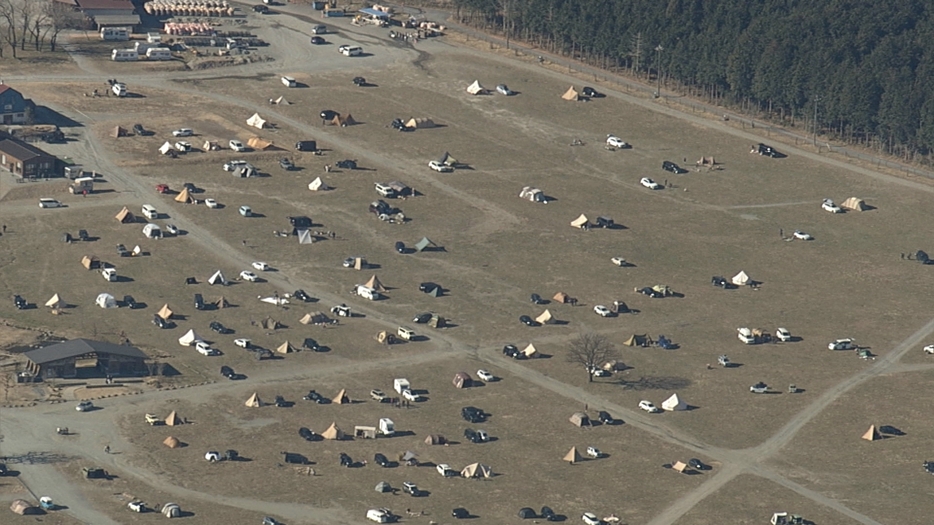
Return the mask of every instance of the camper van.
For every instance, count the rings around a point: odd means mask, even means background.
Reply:
[[[115,95],[119,97],[125,97],[127,94],[127,89],[125,84],[121,83],[116,83],[112,86],[112,90]]]
[[[158,61],[171,60],[173,57],[171,50],[167,48],[158,47],[154,47],[146,50],[145,56],[146,56],[148,60]]]
[[[401,394],[405,390],[407,390],[411,388],[410,382],[404,378],[395,378],[394,381],[394,389],[397,393]]]
[[[281,79],[282,84],[289,88],[296,87],[296,81],[294,78],[287,76],[282,76]]]
[[[349,57],[358,56],[363,53],[362,47],[358,46],[345,46],[341,51],[343,55]]]
[[[139,61],[139,54],[136,49],[112,49],[112,61]]]
[[[388,436],[392,436],[395,432],[394,427],[394,423],[391,419],[387,418],[380,418],[379,421],[379,432],[384,435]]]
[[[158,211],[151,205],[145,203],[142,207],[142,213],[146,218],[151,219],[157,219],[159,215]]]
[[[371,301],[380,299],[382,297],[380,293],[376,290],[372,288],[362,285],[358,285],[355,290],[356,294]]]
[[[128,28],[122,27],[103,27],[100,31],[101,39],[109,41],[125,41],[129,40],[130,33]]]
[[[94,177],[81,177],[74,180],[73,182],[69,187],[69,193],[76,194],[93,193],[93,187]]]

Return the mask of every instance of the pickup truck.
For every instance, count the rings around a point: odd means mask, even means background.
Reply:
[[[148,413],[144,415],[146,423],[152,426],[159,425],[164,421],[157,416],[153,414]]]

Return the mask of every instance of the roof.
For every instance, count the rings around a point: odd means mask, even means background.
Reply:
[[[0,151],[9,155],[21,161],[27,160],[38,157],[53,157],[51,155],[38,148],[18,140],[10,138],[0,140]]]
[[[8,85],[4,84],[0,84],[0,94],[1,94],[12,88]]]
[[[93,352],[119,355],[147,360],[147,355],[137,348],[130,346],[116,345],[111,343],[81,339],[76,339],[26,352],[24,355],[32,362],[40,365]]]
[[[125,15],[94,15],[93,18],[95,22],[100,26],[135,26],[141,24],[140,16],[136,14],[127,14]]]
[[[102,9],[113,10],[126,9],[132,11],[136,8],[130,0],[78,0],[76,2],[81,9]]]
[[[359,10],[360,13],[366,14],[374,17],[381,18],[390,18],[390,13],[371,8],[364,8]]]

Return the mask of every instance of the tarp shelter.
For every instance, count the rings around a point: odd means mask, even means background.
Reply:
[[[283,96],[281,96],[274,100],[274,104],[279,105],[291,105],[291,103]]]
[[[183,346],[191,346],[198,342],[202,342],[203,340],[192,328],[188,332],[178,339],[179,344]]]
[[[82,266],[89,270],[96,269],[100,267],[100,261],[98,257],[94,256],[84,256],[81,261]]]
[[[377,428],[372,426],[366,426],[358,425],[354,427],[354,437],[364,439],[376,439],[377,435]]]
[[[553,300],[559,304],[563,304],[568,302],[568,296],[566,293],[558,291],[553,297]]]
[[[431,118],[410,118],[405,124],[405,128],[416,129],[424,129],[437,127]]]
[[[680,399],[678,395],[674,393],[667,399],[662,403],[662,408],[667,411],[679,411],[686,410],[688,406],[684,401]]]
[[[748,284],[750,280],[749,276],[743,271],[740,271],[739,273],[732,277],[731,282],[735,285],[740,286],[744,286]]]
[[[582,412],[576,412],[568,419],[572,424],[578,427],[587,426],[591,426],[590,420],[586,413]]]
[[[873,441],[882,439],[882,435],[878,431],[875,425],[871,425],[867,431],[862,435],[862,439],[870,441]]]
[[[364,286],[372,289],[382,293],[386,292],[387,290],[383,285],[375,274],[371,276],[371,277]]]
[[[346,393],[346,389],[341,389],[336,396],[332,398],[332,402],[336,404],[346,404],[350,403],[350,398]]]
[[[856,197],[850,197],[843,202],[840,206],[845,209],[856,211],[864,211],[869,208],[863,200]]]
[[[478,477],[488,478],[492,477],[492,471],[489,466],[477,463],[473,463],[465,467],[461,472],[461,476],[465,478],[480,478]]]
[[[164,422],[167,426],[175,426],[181,424],[182,422],[181,418],[177,415],[177,412],[173,410],[165,419]]]
[[[582,457],[577,450],[576,447],[572,447],[568,453],[564,456],[563,461],[566,461],[572,464],[582,461]]]
[[[220,284],[218,285],[226,285],[227,281],[221,271],[218,270],[207,280],[210,285]]]
[[[33,514],[35,507],[26,501],[21,499],[16,499],[18,500],[13,501],[10,507],[11,511],[19,515]]]
[[[562,99],[570,101],[578,101],[580,96],[579,92],[575,90],[572,85],[561,97]]]
[[[414,247],[417,252],[421,252],[425,250],[430,247],[433,248],[438,248],[438,245],[426,237],[424,237],[416,243]]]
[[[189,204],[194,202],[194,198],[190,194],[188,189],[186,186],[174,199],[175,201],[181,203]]]
[[[65,306],[67,304],[60,298],[59,294],[55,293],[45,304],[45,306],[53,308],[60,308]]]
[[[440,164],[448,166],[453,167],[458,163],[456,159],[451,156],[447,151],[443,155],[435,160]]]
[[[283,325],[276,320],[270,317],[268,317],[262,321],[262,327],[267,330],[274,330],[279,328]]]
[[[152,223],[148,223],[143,227],[142,233],[148,238],[154,239],[161,238],[162,234],[161,229],[157,224]]]
[[[651,339],[645,334],[640,335],[634,334],[623,343],[623,344],[627,346],[645,346],[651,343]]]
[[[443,445],[447,443],[447,439],[443,435],[437,434],[431,434],[426,437],[424,441],[426,445]]]
[[[162,155],[166,155],[170,153],[169,152],[173,151],[173,147],[171,143],[167,140],[158,150]]]
[[[254,113],[250,118],[245,121],[249,126],[254,127],[262,130],[265,126],[267,121],[261,117],[260,117],[258,113]]]
[[[173,317],[173,311],[169,308],[168,304],[164,304],[157,314],[158,316],[167,321]]]
[[[267,150],[274,149],[273,142],[262,139],[258,137],[252,137],[247,140],[247,145],[251,148],[258,151],[263,151]]]
[[[392,490],[390,484],[384,481],[380,481],[375,487],[375,491],[381,493],[391,492]]]
[[[672,466],[672,468],[676,471],[680,473],[684,473],[687,468],[686,464],[680,461],[676,461]]]
[[[177,448],[180,446],[180,442],[178,439],[173,436],[168,436],[163,442],[163,444],[169,448],[173,448],[171,449]]]
[[[213,304],[214,304],[216,308],[221,309],[226,308],[230,306],[230,304],[226,299],[226,298],[222,296],[215,300]]]
[[[112,295],[106,293],[102,293],[97,296],[95,303],[102,308],[117,308],[117,305],[116,301]]]
[[[538,357],[538,352],[534,345],[530,343],[529,345],[522,350],[522,352],[527,358],[531,358]]]
[[[337,126],[344,127],[353,125],[358,123],[353,119],[351,114],[344,116],[338,114],[331,120],[331,124]]]
[[[582,214],[576,219],[570,223],[571,226],[576,228],[585,229],[589,223],[589,220],[586,215]]]
[[[127,207],[123,207],[120,211],[115,217],[119,222],[124,223],[130,223],[135,222],[135,218],[133,214],[129,210]]]
[[[179,505],[175,503],[168,503],[163,506],[161,514],[168,518],[175,518],[181,516],[181,509]]]
[[[299,244],[314,244],[315,237],[311,233],[310,229],[298,229],[297,232],[297,239]]]
[[[325,191],[332,189],[325,183],[324,183],[320,177],[318,177],[308,184],[308,189],[312,191]]]
[[[542,324],[555,324],[556,320],[548,309],[547,309],[535,319],[536,321]]]
[[[330,427],[321,434],[322,438],[329,440],[340,440],[344,438],[344,434],[340,428],[333,421]]]
[[[202,145],[202,149],[205,151],[216,151],[220,149],[219,145],[217,141],[206,140]]]
[[[485,94],[489,92],[480,84],[478,80],[475,80],[471,85],[466,88],[467,92],[472,95]]]
[[[446,325],[446,319],[434,313],[428,323],[430,327],[435,328],[444,328]]]
[[[547,203],[546,195],[540,189],[527,186],[520,191],[519,197],[521,198],[533,202]]]
[[[456,373],[452,381],[454,386],[459,389],[471,386],[472,380],[469,374],[466,372],[461,371]]]
[[[253,408],[260,407],[262,406],[262,402],[257,393],[254,392],[245,402],[245,406]]]
[[[276,352],[283,354],[293,353],[298,351],[290,342],[286,341],[277,347]]]
[[[117,138],[126,136],[128,131],[124,128],[120,126],[115,126],[117,127],[114,127],[111,134],[113,138]]]

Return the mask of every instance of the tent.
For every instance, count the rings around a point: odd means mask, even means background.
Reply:
[[[492,477],[492,471],[489,466],[484,465],[477,463],[472,463],[464,468],[461,472],[461,476],[467,478],[480,478],[478,477],[488,478]]]
[[[133,214],[129,211],[127,207],[124,206],[121,210],[115,217],[119,222],[124,223],[130,223],[135,222],[135,218]]]
[[[297,234],[298,244],[313,244],[316,238],[310,233],[312,232],[308,229],[298,229]]]
[[[375,491],[381,493],[391,492],[392,490],[390,484],[384,481],[380,481],[375,487]]]
[[[578,101],[580,96],[578,91],[577,92],[572,85],[561,97],[562,99],[570,101]]]
[[[344,438],[344,434],[340,428],[335,424],[337,423],[332,422],[331,426],[321,434],[322,438],[329,440],[341,440]]]
[[[410,463],[413,465],[417,466],[417,460],[418,454],[415,453],[409,450],[408,450],[398,456],[401,462]]]
[[[359,257],[355,257],[353,267],[356,270],[361,270],[369,266],[365,258]]]
[[[16,499],[18,500],[13,501],[10,507],[11,511],[19,515],[23,515],[32,514],[36,508],[26,501],[21,499]]]
[[[375,274],[366,282],[365,286],[372,289],[382,293],[386,292],[387,290],[383,285]]]
[[[586,229],[589,223],[589,220],[586,215],[582,214],[577,218],[569,224],[574,228]]]
[[[538,352],[534,345],[530,343],[526,348],[521,351],[527,358],[532,358],[540,356]]]
[[[167,140],[158,150],[162,155],[166,155],[173,151],[173,147],[171,143]]]
[[[320,177],[317,177],[315,180],[308,184],[308,189],[312,191],[326,191],[331,189],[327,184],[322,181]]]
[[[553,300],[559,304],[563,304],[568,302],[568,296],[566,293],[558,291],[553,297]]]
[[[845,209],[856,211],[865,211],[869,208],[864,201],[856,197],[850,197],[843,202],[840,206]]]
[[[291,103],[283,96],[281,96],[274,100],[274,104],[279,105],[291,105]]]
[[[426,237],[424,237],[416,243],[414,247],[417,252],[421,252],[425,250],[430,247],[436,249],[438,248],[438,245]]]
[[[676,461],[672,466],[673,469],[677,471],[677,472],[684,473],[687,468],[686,464],[680,461]]]
[[[437,434],[431,434],[426,437],[424,441],[426,445],[443,445],[447,443],[447,439],[443,435]]]
[[[262,402],[257,393],[254,392],[248,399],[245,403],[245,406],[253,408],[260,407],[262,406]]]
[[[109,294],[105,293],[100,293],[96,299],[95,303],[102,308],[117,308],[117,304],[113,296]]]
[[[161,228],[156,224],[152,223],[148,223],[143,227],[142,233],[148,238],[156,239],[162,236]]]
[[[349,126],[353,125],[357,123],[353,118],[351,114],[344,116],[337,114],[330,122],[331,126],[332,125],[343,127]]]
[[[312,313],[307,314],[299,321],[303,324],[324,324],[330,322],[330,319],[322,312],[319,311]]]
[[[182,424],[182,420],[178,417],[177,412],[173,410],[165,419],[164,422],[167,426],[174,426]]]
[[[276,350],[279,353],[284,354],[293,353],[299,351],[294,346],[289,343],[291,342],[286,341],[279,346]]]
[[[186,186],[174,199],[176,202],[188,204],[192,203],[196,200],[191,196],[187,187]]]
[[[862,435],[862,439],[870,441],[873,441],[882,439],[882,435],[878,431],[875,425],[871,425],[867,431]]]
[[[169,308],[168,304],[164,304],[157,314],[158,316],[167,321],[173,317],[173,311]]]
[[[673,295],[673,292],[669,286],[665,285],[653,285],[652,290],[659,293],[663,296],[669,296]]]
[[[456,159],[451,156],[447,151],[435,161],[440,164],[452,167],[456,166],[458,163]]]
[[[281,323],[270,317],[268,317],[262,321],[262,328],[269,330],[274,330],[282,327]]]
[[[405,124],[405,128],[416,129],[424,129],[437,127],[431,118],[410,118]]]
[[[219,145],[217,141],[206,140],[203,144],[202,149],[205,151],[216,151],[220,149]]]
[[[178,339],[179,344],[183,346],[191,346],[198,342],[203,342],[203,340],[192,328],[188,332]]]
[[[260,117],[258,113],[253,113],[255,114],[245,121],[249,126],[254,127],[262,130],[265,126],[267,121]]]
[[[472,380],[469,374],[466,372],[461,371],[456,373],[453,379],[453,385],[459,389],[471,386]]]
[[[178,439],[172,436],[168,436],[163,442],[164,445],[170,448],[174,449],[179,447],[181,443]]]
[[[220,284],[221,285],[226,285],[227,281],[221,272],[222,271],[218,270],[207,280],[210,285]]]
[[[689,407],[684,401],[679,398],[679,396],[675,393],[662,403],[662,408],[667,411],[680,411],[685,410]]]
[[[379,343],[384,344],[396,344],[397,340],[394,334],[384,330],[377,333],[375,338]]]
[[[572,464],[582,461],[582,457],[577,451],[576,447],[572,447],[568,453],[564,456],[563,461],[566,461]]]
[[[446,319],[434,313],[428,323],[430,327],[435,328],[444,328],[446,325]]]
[[[520,191],[519,197],[523,199],[528,200],[532,202],[536,202],[547,203],[547,199],[544,193],[540,189],[527,186]]]
[[[542,324],[555,324],[556,320],[547,308],[543,313],[536,318],[536,321]]]
[[[175,518],[181,516],[181,510],[179,505],[175,503],[168,503],[163,506],[161,514],[168,518]]]
[[[82,266],[89,270],[96,269],[100,267],[100,262],[98,257],[94,256],[84,256],[81,261]]]
[[[216,308],[221,309],[226,308],[230,306],[230,304],[226,299],[226,298],[222,296],[215,300],[213,304],[214,304]]]
[[[55,293],[45,304],[45,306],[53,308],[60,308],[65,306],[67,304],[60,298],[59,294]]]
[[[436,286],[427,292],[429,296],[434,297],[439,297],[443,294],[442,289],[440,286]]]
[[[651,343],[651,339],[644,334],[638,335],[633,333],[623,344],[627,346],[645,346]]]
[[[473,95],[484,94],[488,93],[488,91],[480,85],[479,81],[475,80],[471,85],[466,88],[468,93]]]
[[[274,144],[270,141],[265,140],[258,137],[252,137],[247,141],[247,145],[251,148],[255,150],[262,151],[273,149],[275,148]]]
[[[576,426],[580,427],[585,426],[591,426],[591,422],[588,417],[586,413],[582,412],[575,412],[569,419],[570,422]]]
[[[127,130],[121,126],[117,126],[113,128],[111,135],[113,138],[117,138],[126,136],[127,134]]]
[[[533,509],[525,507],[518,511],[518,517],[522,519],[533,519],[537,516]]]
[[[336,404],[346,404],[350,403],[350,398],[346,393],[346,389],[341,389],[336,396],[332,398],[332,402]]]
[[[626,370],[626,365],[620,361],[614,360],[610,360],[603,364],[601,368],[604,370],[612,372]]]
[[[743,271],[741,271],[733,277],[732,276],[731,282],[735,285],[739,286],[743,286],[748,284],[750,280],[749,276]]]

